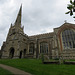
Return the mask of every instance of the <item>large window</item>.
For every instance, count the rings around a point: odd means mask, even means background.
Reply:
[[[34,43],[30,43],[29,48],[29,52],[30,54],[34,54]]]
[[[65,30],[62,32],[62,40],[64,49],[66,49],[75,48],[75,32],[73,30],[69,29]]]
[[[40,43],[40,53],[42,53],[47,54],[48,52],[48,43],[44,42]]]

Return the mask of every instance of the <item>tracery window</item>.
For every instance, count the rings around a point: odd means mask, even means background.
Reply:
[[[42,53],[47,54],[48,52],[48,43],[47,42],[44,42],[40,43],[40,53]]]
[[[63,48],[66,49],[75,48],[75,32],[74,31],[70,29],[67,29],[62,32],[62,36]]]

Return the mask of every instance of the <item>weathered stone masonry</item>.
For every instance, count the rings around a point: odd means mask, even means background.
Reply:
[[[21,21],[22,11],[22,7],[21,5],[18,15],[14,24],[11,24],[7,37],[5,42],[3,42],[3,44],[1,48],[2,52],[2,57],[0,58],[40,58],[41,54],[43,54],[49,56],[51,58],[59,58],[61,56],[65,59],[75,59],[75,24],[68,23],[64,23],[64,24],[57,28],[54,28],[54,32],[42,34],[32,36],[28,36],[28,35],[24,33],[23,29],[25,28],[23,26],[22,28]]]

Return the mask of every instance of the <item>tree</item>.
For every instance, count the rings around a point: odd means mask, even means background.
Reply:
[[[71,14],[69,15],[74,17],[72,18],[75,18],[75,16],[72,15],[75,13],[75,0],[74,1],[74,2],[71,0],[70,0],[70,4],[68,4],[67,8],[69,11],[64,14]]]

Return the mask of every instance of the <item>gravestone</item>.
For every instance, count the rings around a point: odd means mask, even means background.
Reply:
[[[49,62],[50,60],[49,56],[45,55],[44,56],[44,60],[45,62]]]

